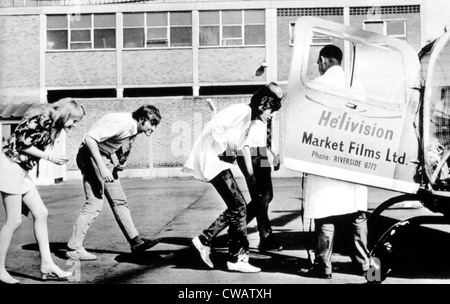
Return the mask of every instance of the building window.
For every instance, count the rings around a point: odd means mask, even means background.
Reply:
[[[168,32],[169,30],[168,25],[169,23],[168,18],[169,14],[162,12],[157,12],[153,13],[146,13],[146,34],[147,32],[146,45],[148,47],[168,47],[169,43],[169,37]]]
[[[94,25],[94,49],[107,48],[115,48],[116,46],[115,22],[116,22],[114,14],[98,14],[93,15]]]
[[[313,32],[313,35],[311,45],[315,45],[318,46],[330,44],[332,43],[332,38],[331,36],[316,32]],[[289,46],[293,46],[294,44],[295,30],[295,22],[291,22],[290,24],[289,31]]]
[[[192,46],[192,17],[190,12],[172,12],[169,14],[170,20],[170,46],[175,47]]]
[[[200,29],[199,27],[200,37],[200,46],[215,46],[220,45],[220,11],[208,11],[204,12],[200,12],[199,17]]]
[[[363,26],[365,30],[392,37],[397,38],[401,40],[406,40],[406,20],[385,20],[383,21],[364,21]]]
[[[144,24],[145,22],[144,13],[123,13],[123,27],[124,25],[123,34],[123,42],[125,48],[137,48],[144,47],[145,43],[145,28]]]
[[[264,10],[228,10],[226,11],[204,11],[200,12],[200,30],[200,46],[231,46],[254,45],[265,45],[265,17]]]
[[[69,23],[70,33],[69,39],[70,45],[70,49],[92,49],[92,37],[91,33],[92,23],[92,15],[80,15],[79,18],[74,18],[71,16],[69,17],[70,21]]]
[[[108,49],[115,48],[116,35],[115,34],[115,14],[84,14],[76,16],[64,15],[55,15],[47,16],[47,50],[64,50],[68,49],[72,50],[81,49]]]
[[[67,15],[56,15],[52,16],[47,16],[47,50],[53,50],[68,49],[68,19]]]
[[[124,48],[149,48],[172,47],[187,47],[192,46],[192,17],[191,12],[150,12],[148,13],[124,13],[123,18],[124,30],[123,28],[124,44]]]

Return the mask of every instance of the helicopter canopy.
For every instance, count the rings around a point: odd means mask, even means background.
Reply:
[[[450,191],[450,175],[449,168],[450,146],[450,33],[447,33],[434,44],[429,60],[425,83],[424,102],[424,142],[425,164],[426,172],[434,189]]]

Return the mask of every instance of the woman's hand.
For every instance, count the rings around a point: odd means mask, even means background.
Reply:
[[[48,155],[47,160],[57,165],[62,165],[67,163],[69,159],[65,156],[58,156]]]

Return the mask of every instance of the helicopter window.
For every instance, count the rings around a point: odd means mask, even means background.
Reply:
[[[438,165],[444,161],[448,163],[447,155],[450,148],[450,72],[448,68],[450,65],[450,39],[440,50],[436,57],[436,61],[428,71],[432,75],[427,79],[425,97],[429,101],[430,119],[430,127],[428,131],[430,135],[430,139],[426,149],[427,171],[437,178],[433,181],[438,186],[444,186],[449,187],[448,183],[449,173],[448,166],[445,165],[441,167]],[[437,144],[440,149],[438,154],[434,148]]]
[[[405,105],[406,101],[406,88],[405,69],[402,54],[398,51],[383,45],[369,45],[359,41],[352,41],[330,35],[332,44],[338,46],[343,52],[343,58],[341,66],[344,70],[346,77],[346,90],[340,90],[340,94],[357,101],[385,108],[398,109]],[[309,53],[306,72],[304,76],[307,84],[314,89],[313,80],[319,76],[318,63],[319,53],[324,45],[315,45],[311,43]],[[313,38],[321,33],[313,33]],[[320,91],[326,89],[316,88]]]
[[[324,46],[328,44],[332,44],[338,47],[344,52],[344,40],[331,36],[327,36],[321,33],[317,32],[313,32],[309,53],[308,64],[306,72],[306,77],[310,82],[320,76],[317,63],[319,56],[319,52]],[[315,42],[315,37],[327,37],[328,39],[327,43],[321,44]],[[341,64],[344,69],[345,63],[345,56]]]
[[[432,137],[436,138],[447,150],[450,149],[450,72],[448,68],[450,65],[450,54],[448,51],[450,48],[450,41],[447,44],[437,56],[436,64],[434,66],[430,80],[426,87],[427,94],[430,98],[431,118],[431,127]]]
[[[378,105],[393,108],[398,108],[406,103],[406,91],[403,60],[401,53],[389,48],[365,45],[361,44],[355,44],[353,75],[353,81],[362,85],[366,92],[368,98],[367,101]]]

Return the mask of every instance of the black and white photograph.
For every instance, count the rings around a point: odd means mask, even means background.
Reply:
[[[0,0],[0,285],[71,285],[130,284],[151,285],[155,293],[170,284],[167,298],[177,303],[186,300],[216,303],[231,300],[276,300],[280,295],[279,285],[295,295],[296,285],[341,285],[450,284],[450,262],[445,254],[450,250],[450,1],[444,0],[73,0]]]

